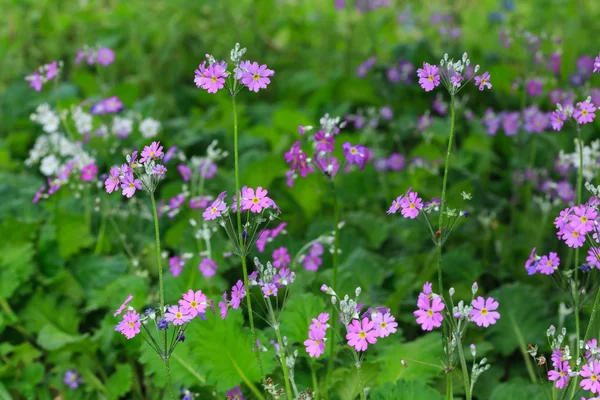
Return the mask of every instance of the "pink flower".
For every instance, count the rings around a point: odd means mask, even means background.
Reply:
[[[590,123],[594,121],[596,108],[593,103],[585,101],[583,102],[579,102],[573,112],[573,117],[577,120],[578,124],[585,124]]]
[[[558,217],[555,218],[554,223],[557,229],[561,229],[570,222],[570,217],[572,210],[571,206],[561,211]]]
[[[423,68],[418,69],[417,72],[419,79],[419,83],[422,88],[427,92],[431,91],[440,84],[440,77],[438,72],[439,70],[437,66],[429,64],[425,62],[423,64]]]
[[[485,299],[481,296],[479,297],[473,300],[472,303],[473,309],[470,314],[471,319],[479,326],[487,327],[496,323],[496,320],[500,318],[500,314],[495,311],[498,307],[499,304],[492,297]]]
[[[569,247],[575,248],[582,247],[585,242],[585,235],[581,234],[570,225],[567,225],[561,230],[562,238]]]
[[[265,229],[259,234],[259,238],[257,239],[256,244],[257,248],[260,253],[264,252],[266,246],[270,236],[271,232],[271,230]]]
[[[265,89],[270,82],[269,77],[274,75],[274,71],[267,68],[266,64],[260,65],[256,62],[246,64],[247,71],[243,72],[241,78],[241,82],[248,87],[250,91],[258,92],[260,88],[261,89]]]
[[[551,123],[552,129],[556,131],[560,131],[562,128],[566,119],[564,112],[560,111],[553,111],[551,115]]]
[[[223,88],[225,83],[225,78],[229,75],[226,71],[220,64],[214,64],[203,70],[206,78],[199,80],[203,83],[199,87],[203,88],[209,93],[215,93],[219,90]],[[196,80],[198,77],[197,73],[195,80],[195,81],[198,86],[198,82]]]
[[[188,322],[193,318],[187,309],[175,305],[168,307],[168,311],[165,315],[165,319],[170,322],[175,326],[183,325],[184,323]]]
[[[322,264],[322,260],[321,258],[317,256],[307,255],[302,262],[304,268],[309,271],[317,271]]]
[[[190,315],[190,320],[200,314],[201,315],[205,313],[208,304],[206,295],[203,294],[201,290],[195,292],[191,289],[185,294],[183,294],[183,299],[179,300],[179,303],[182,309]]]
[[[334,148],[335,139],[333,135],[327,135],[324,130],[320,130],[315,133],[314,138],[317,144],[316,151],[320,152],[329,153],[333,152]]]
[[[583,365],[580,375],[582,378],[586,378],[581,381],[580,385],[584,390],[588,390],[594,393],[600,393],[600,383],[599,379],[600,375],[600,363],[596,360],[589,364]]]
[[[362,318],[362,324],[357,320],[353,320],[352,322],[348,327],[348,331],[346,338],[348,341],[348,345],[354,347],[356,351],[366,351],[369,344],[374,344],[377,340],[377,332],[373,328],[375,323],[366,318]]]
[[[82,168],[81,172],[82,172],[81,176],[81,180],[87,182],[93,180],[96,175],[98,171],[98,168],[95,163],[90,163]]]
[[[593,70],[594,74],[596,72],[600,73],[600,54],[595,58]]]
[[[431,295],[432,293],[432,283],[428,282],[426,282],[423,286],[423,293],[427,295]]]
[[[200,263],[198,267],[200,271],[204,277],[211,277],[215,275],[218,267],[217,263],[213,260],[209,258],[203,258]]]
[[[419,213],[419,210],[423,208],[423,203],[421,198],[418,198],[418,193],[414,192],[410,192],[407,196],[402,198],[400,202],[400,207],[402,208],[402,212],[403,217],[413,219],[417,217]]]
[[[171,273],[176,277],[181,273],[183,268],[185,264],[185,259],[181,257],[174,256],[169,258],[169,264]]]
[[[277,296],[278,290],[277,286],[273,283],[267,283],[262,286],[262,291],[265,298],[267,298],[270,296]]]
[[[488,72],[487,71],[480,76],[476,76],[475,79],[475,85],[479,87],[479,91],[483,91],[486,87],[491,90],[492,86],[490,82],[490,76]]]
[[[236,284],[232,289],[231,297],[231,301],[230,304],[233,309],[238,309],[240,305],[241,301],[246,295],[246,293],[244,285],[242,281],[238,280]]]
[[[559,362],[557,370],[548,371],[548,379],[551,381],[556,381],[555,388],[561,389],[568,385],[569,373],[568,375],[570,369],[568,361]]]
[[[54,61],[46,65],[46,79],[50,80],[57,76],[58,74],[58,66],[57,61]]]
[[[121,314],[124,309],[125,309],[127,304],[133,299],[133,296],[130,294],[119,308],[113,315],[115,317],[120,314]]]
[[[128,198],[131,198],[135,194],[136,190],[141,190],[142,188],[141,181],[138,179],[134,179],[133,173],[129,171],[129,173],[125,175],[123,179],[121,184],[122,194]]]
[[[388,216],[390,214],[395,214],[400,208],[400,203],[404,195],[400,195],[402,196],[398,196],[392,203],[390,207],[387,212]]]
[[[598,216],[597,212],[594,208],[585,206],[586,205],[574,206],[570,218],[570,226],[582,235],[584,235],[594,230],[595,224],[595,220]]]
[[[184,181],[185,182],[189,181],[190,178],[192,174],[192,171],[190,167],[186,165],[182,164],[179,164],[177,168],[182,177],[182,178]]]
[[[374,328],[377,334],[380,338],[386,337],[393,333],[397,331],[396,327],[399,325],[395,322],[395,318],[388,312],[384,314],[380,312],[376,312],[378,313],[373,314],[372,318],[375,328]]]
[[[144,163],[147,160],[153,159],[157,159],[163,155],[163,146],[160,145],[160,142],[152,142],[150,146],[145,146],[143,152],[142,150],[141,156],[140,163]]]
[[[306,350],[310,357],[314,357],[317,358],[324,353],[325,345],[324,339],[325,337],[325,331],[319,330],[314,331],[312,329],[309,333],[309,339],[303,342],[306,347]]]
[[[326,322],[329,320],[329,313],[325,312],[326,313],[321,313],[317,318],[313,318],[312,321],[311,325],[309,326],[309,330],[314,331],[320,330],[325,331],[331,326]]]
[[[132,311],[128,311],[124,316],[122,321],[117,325],[115,329],[124,335],[127,339],[131,339],[136,336],[140,332],[140,328],[141,324],[139,320],[139,314],[134,310]]]
[[[115,58],[114,52],[112,49],[108,48],[100,48],[97,52],[97,59],[98,63],[104,66],[108,66],[108,65],[112,64]]]
[[[284,268],[288,266],[291,261],[291,258],[286,247],[279,247],[281,248],[275,250],[272,255],[273,262],[273,266],[277,268]]]
[[[110,171],[110,175],[104,182],[107,193],[111,193],[116,190],[118,189],[120,181],[119,176],[119,168],[117,167],[112,167]]]
[[[437,328],[441,326],[443,317],[441,313],[445,306],[441,298],[436,296],[433,300],[430,300],[429,296],[423,293],[420,293],[418,299],[417,305],[419,309],[412,314],[417,318],[416,322],[422,325],[422,330],[430,331],[434,328]]]
[[[362,171],[368,159],[368,151],[364,146],[360,145],[351,145],[350,142],[345,142],[342,147],[344,155],[346,159],[349,164],[355,164],[359,166]]]
[[[33,88],[35,91],[40,92],[42,88],[43,84],[43,81],[41,75],[37,72],[35,72],[25,77],[25,80],[29,82],[29,86]]]
[[[166,174],[167,170],[165,166],[158,164],[160,165],[155,165],[152,171],[152,173],[161,177],[162,177]]]
[[[593,247],[588,250],[588,255],[586,259],[586,261],[589,265],[594,266],[599,269],[600,269],[600,247]]]
[[[537,265],[538,269],[541,274],[551,275],[556,270],[560,263],[560,259],[556,252],[550,252],[548,256],[542,256]]]
[[[242,195],[242,203],[241,203],[243,211],[249,210],[253,213],[260,213],[264,208],[268,208],[271,204],[271,199],[267,195],[268,191],[259,186],[256,190],[248,187]]]
[[[229,307],[229,303],[227,299],[227,294],[228,293],[224,292],[222,298],[223,296],[223,301],[218,303],[218,305],[220,313],[221,318],[224,319],[227,317]]]
[[[216,219],[216,218],[221,216],[221,212],[225,211],[227,207],[225,203],[220,199],[216,199],[203,213],[203,218],[207,221]]]

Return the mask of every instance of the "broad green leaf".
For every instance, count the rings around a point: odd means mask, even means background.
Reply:
[[[301,295],[297,295],[293,297],[288,301],[282,314],[281,328],[282,334],[288,338],[288,343],[292,344],[297,343],[303,343],[308,337],[308,328],[311,323],[311,318],[317,318],[318,315],[325,310],[325,306],[323,298],[310,293],[306,293]]]
[[[62,213],[57,223],[57,238],[60,254],[63,258],[67,259],[93,243],[94,239],[90,233],[84,216],[80,214],[70,214]]]
[[[495,387],[491,393],[490,400],[503,400],[507,399],[514,400],[546,400],[551,398],[550,390],[548,390],[549,386],[545,386],[541,385],[522,382],[506,382],[508,383],[503,383]]]
[[[68,344],[77,343],[83,340],[87,337],[87,334],[78,336],[79,335],[73,335],[66,333],[58,328],[54,325],[49,325],[45,326],[40,330],[37,341],[39,345],[48,350],[56,350]]]
[[[105,386],[109,393],[109,398],[112,400],[116,400],[122,397],[126,394],[131,390],[133,370],[129,364],[120,364],[116,366],[116,370],[108,379]]]
[[[34,251],[32,243],[17,244],[11,243],[7,243],[0,248],[0,299],[5,299],[10,297],[18,287],[32,275],[35,269],[33,261]]]
[[[444,396],[434,389],[419,381],[405,381],[401,380],[395,384],[388,383],[376,389],[371,393],[370,400],[415,400],[419,399],[436,400],[443,400]]]

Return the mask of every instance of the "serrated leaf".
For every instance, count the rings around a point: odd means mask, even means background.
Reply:
[[[85,339],[89,335],[72,335],[65,332],[61,330],[54,325],[47,324],[40,331],[37,340],[38,344],[47,350],[56,350],[68,344],[77,343]]]
[[[66,259],[77,253],[82,249],[90,245],[95,241],[90,232],[84,216],[79,214],[62,214],[57,225],[57,238],[60,255]]]
[[[35,269],[33,262],[34,249],[32,243],[13,244],[15,243],[8,243],[0,248],[0,299],[5,299],[10,297],[18,287],[32,275]]]
[[[401,380],[395,384],[388,383],[374,390],[371,394],[370,399],[373,400],[414,400],[418,399],[437,400],[443,400],[444,396],[434,389],[419,381],[411,381],[409,382]]]
[[[128,393],[131,389],[133,372],[131,366],[128,364],[120,364],[116,366],[116,370],[108,379],[105,386],[109,393],[109,398],[116,400]]]
[[[546,400],[552,397],[547,387],[537,384],[514,382],[509,382],[507,383],[503,383],[495,387],[491,393],[490,400],[503,400],[507,399],[514,400]]]

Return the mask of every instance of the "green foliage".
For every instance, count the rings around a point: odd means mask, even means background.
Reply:
[[[445,398],[438,391],[418,381],[406,381],[400,380],[395,385],[390,383],[384,385],[378,388],[373,391],[370,398],[374,400],[410,400],[417,399],[442,400]]]

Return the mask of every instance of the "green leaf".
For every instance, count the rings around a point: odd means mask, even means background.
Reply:
[[[302,343],[308,338],[308,328],[311,323],[311,319],[317,317],[325,308],[324,301],[322,297],[310,293],[306,293],[301,295],[297,295],[291,298],[287,303],[281,323],[281,330],[283,335],[287,336],[289,344]]]
[[[18,287],[32,275],[35,269],[33,261],[34,250],[31,243],[16,244],[12,243],[6,243],[0,249],[0,299],[5,299],[10,297]]]
[[[371,394],[370,399],[373,400],[414,400],[418,399],[437,400],[443,400],[444,396],[434,389],[419,381],[411,381],[409,382],[401,380],[395,384],[388,383],[374,390]],[[506,397],[507,399],[511,397]]]
[[[550,391],[547,386],[536,384],[516,382],[509,382],[500,384],[494,388],[490,397],[490,400],[504,400],[508,399],[513,400],[548,400],[551,396]]]
[[[116,400],[128,393],[131,389],[133,372],[131,366],[128,364],[120,364],[116,366],[116,370],[108,379],[105,386],[109,393],[109,398]]]
[[[89,246],[94,242],[94,239],[90,232],[84,216],[79,214],[68,214],[62,213],[57,224],[57,238],[60,255],[66,259],[79,252],[80,250]]]
[[[120,277],[126,272],[128,264],[127,259],[121,254],[111,257],[99,255],[89,255],[78,257],[72,264],[72,270],[74,275],[77,280],[86,291],[99,288],[103,288],[112,283]]]
[[[80,342],[85,339],[88,335],[87,334],[79,336],[73,335],[68,334],[58,328],[54,325],[48,324],[41,329],[39,333],[37,341],[39,345],[48,350],[56,350],[68,344],[76,343]]]

